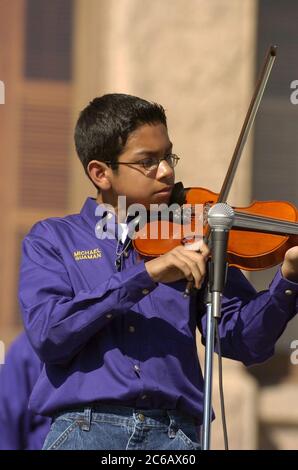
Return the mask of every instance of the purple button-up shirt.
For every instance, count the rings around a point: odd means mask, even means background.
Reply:
[[[35,383],[39,376],[41,369],[41,363],[32,348],[25,334],[23,332],[12,344],[5,359],[5,364],[2,365],[0,371],[0,450],[37,450],[41,449],[47,434],[50,428],[50,419],[43,416],[34,415],[28,408],[29,398]]]
[[[24,240],[20,279],[20,301],[25,326],[33,346],[45,365],[31,396],[30,405],[34,411],[43,414],[51,414],[57,411],[95,402],[121,405],[145,409],[149,408],[176,409],[202,420],[203,400],[203,380],[196,349],[196,323],[205,337],[206,315],[201,293],[184,299],[185,281],[166,284],[153,282],[134,250],[130,248],[128,256],[123,258],[122,270],[118,273],[115,265],[117,244],[115,239],[98,239],[95,234],[95,227],[100,218],[95,213],[97,205],[96,199],[88,198],[80,213],[62,218],[53,218],[38,222]],[[274,344],[297,309],[298,284],[285,280],[278,271],[269,289],[258,294],[238,269],[230,267],[222,307],[220,332],[223,355],[250,364],[263,361],[273,354]]]

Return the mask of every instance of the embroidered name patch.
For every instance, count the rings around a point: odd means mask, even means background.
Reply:
[[[77,261],[82,260],[88,260],[101,258],[102,254],[101,250],[98,248],[94,248],[96,249],[86,250],[78,250],[73,252],[74,259]]]

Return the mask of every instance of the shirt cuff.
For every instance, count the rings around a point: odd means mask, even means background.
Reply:
[[[273,280],[270,285],[269,290],[272,297],[278,302],[279,306],[282,310],[291,310],[293,314],[297,313],[298,307],[298,283],[289,280],[283,277],[281,271],[281,267],[276,274]]]
[[[136,265],[134,265],[133,270],[128,269],[121,272],[122,277],[123,285],[127,293],[126,300],[136,303],[151,292],[156,288],[158,284],[153,281],[149,275],[147,270],[145,266],[145,262],[143,260]]]

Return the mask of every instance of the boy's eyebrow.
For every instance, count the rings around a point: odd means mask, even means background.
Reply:
[[[146,154],[156,155],[161,152],[157,151],[154,151],[146,149],[142,149],[138,151],[137,150],[136,155],[143,154],[147,153]],[[171,141],[169,145],[166,149],[166,152],[168,152],[172,151],[173,145],[173,144]]]

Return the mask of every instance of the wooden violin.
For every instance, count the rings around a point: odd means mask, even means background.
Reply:
[[[250,206],[234,208],[235,215],[239,225],[231,229],[229,234],[228,251],[228,263],[245,270],[261,270],[280,264],[286,251],[293,246],[298,245],[298,212],[296,207],[288,201],[255,201]],[[134,247],[143,257],[154,257],[159,256],[184,243],[185,238],[191,241],[194,230],[194,211],[192,211],[189,221],[185,223],[182,232],[178,222],[166,220],[154,220],[143,226],[138,235],[133,241]],[[201,188],[183,188],[182,183],[177,183],[174,188],[171,203],[178,202],[182,208],[184,204],[193,207],[199,203],[203,209],[203,231],[204,239],[208,238],[209,228],[206,215],[210,207],[218,202],[219,195],[207,189]],[[246,230],[245,226],[252,221],[256,230]],[[157,238],[150,237],[150,233],[158,234]],[[170,237],[165,238],[161,235],[168,232]],[[183,234],[180,239],[175,235]],[[162,225],[167,225],[166,230]]]

